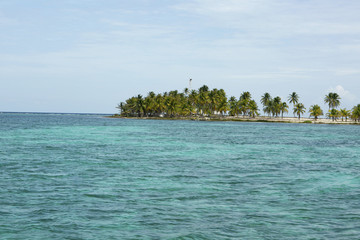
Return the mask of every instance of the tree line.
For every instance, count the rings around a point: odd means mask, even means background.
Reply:
[[[208,116],[246,116],[252,118],[260,115],[258,105],[252,97],[250,92],[246,91],[240,94],[239,98],[232,96],[228,99],[224,90],[214,88],[211,91],[207,85],[204,85],[197,90],[190,90],[186,87],[182,93],[176,90],[157,94],[152,91],[145,96],[139,95],[132,97],[117,105],[121,116],[128,117],[166,117],[170,118],[175,117]],[[263,106],[264,113],[270,117],[281,118],[288,113],[290,108],[288,104],[292,105],[292,113],[299,118],[306,112],[305,105],[299,102],[299,96],[295,91],[288,96],[287,101],[283,101],[279,96],[273,97],[268,93],[263,94],[260,101]],[[360,122],[360,103],[351,110],[343,109],[337,109],[340,105],[340,96],[336,93],[331,92],[325,96],[324,101],[329,107],[326,116],[334,121],[340,118],[346,122],[349,118]],[[310,106],[308,113],[316,120],[325,114],[318,104]]]

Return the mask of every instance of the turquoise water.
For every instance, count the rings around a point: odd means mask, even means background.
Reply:
[[[0,114],[0,239],[360,239],[360,126],[223,122],[213,122],[109,119],[94,115],[17,114]]]

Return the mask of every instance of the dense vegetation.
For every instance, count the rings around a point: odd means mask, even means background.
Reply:
[[[146,97],[140,95],[132,97],[121,103],[117,106],[120,112],[120,116],[127,117],[168,117],[166,118],[179,117],[206,116],[208,117],[217,116],[246,116],[250,118],[254,118],[260,115],[257,103],[253,100],[250,92],[242,92],[238,99],[233,96],[228,99],[224,90],[215,88],[211,90],[205,85],[196,90],[190,90],[186,87],[182,93],[176,90],[159,94],[150,91]],[[282,117],[289,112],[289,107],[288,103],[293,105],[292,113],[299,118],[306,112],[305,104],[300,103],[298,94],[295,91],[288,96],[287,102],[282,100],[279,96],[273,98],[268,92],[262,96],[260,101],[263,106],[264,113],[270,117]],[[324,97],[324,101],[329,107],[329,112],[325,115],[334,121],[340,118],[346,121],[350,118],[356,121],[360,121],[360,103],[351,110],[344,109],[336,110],[340,105],[340,96],[336,93],[330,93]],[[317,120],[319,117],[324,115],[323,111],[319,105],[312,105],[309,109],[310,116]]]

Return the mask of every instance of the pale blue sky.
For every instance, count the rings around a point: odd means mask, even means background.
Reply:
[[[307,108],[312,104],[319,104],[326,109],[323,103],[324,95],[330,91],[337,91],[342,98],[342,107],[351,108],[360,101],[360,0],[341,1],[337,0],[196,0],[134,0],[130,1],[112,0],[0,0],[0,111],[80,112],[115,113],[117,103],[139,93],[145,95],[150,91],[161,92],[177,89],[182,90],[187,87],[189,78],[193,78],[193,89],[206,84],[211,88],[223,88],[229,94],[238,97],[242,91],[250,91],[257,102],[264,92],[286,99],[290,92],[296,91]]]

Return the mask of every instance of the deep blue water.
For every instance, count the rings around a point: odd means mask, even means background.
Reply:
[[[258,239],[360,239],[360,126],[233,122],[213,122],[109,119],[98,115],[20,114],[0,114],[0,239]]]

